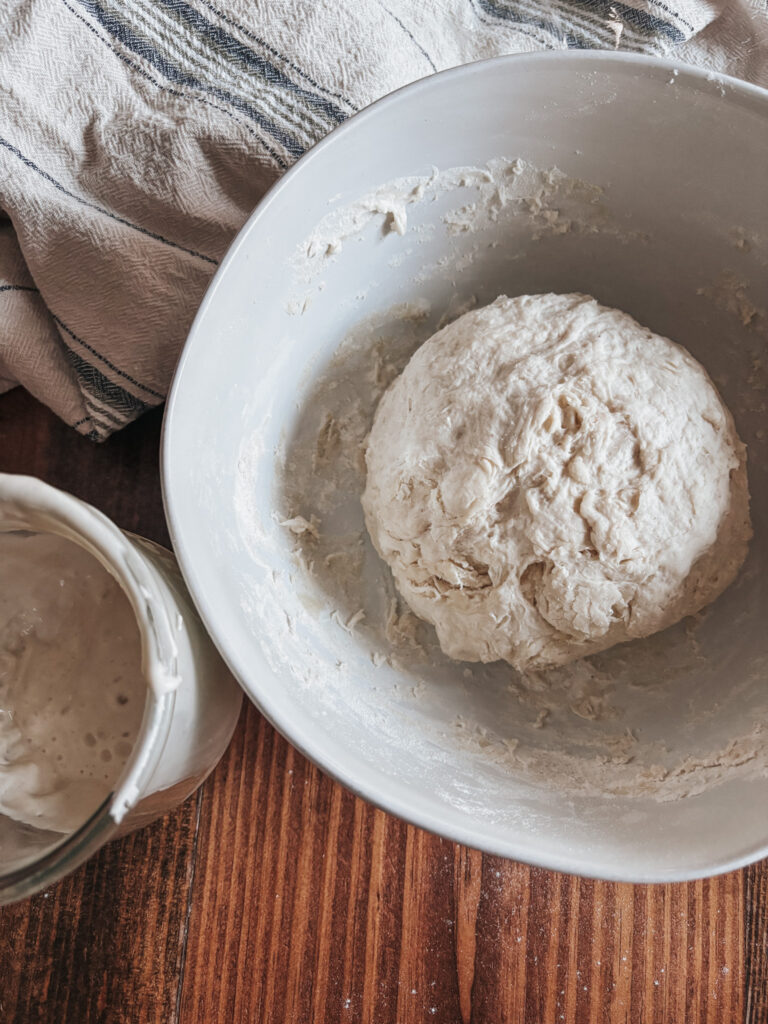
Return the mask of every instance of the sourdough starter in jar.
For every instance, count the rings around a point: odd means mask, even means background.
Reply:
[[[141,641],[135,616],[123,589],[90,553],[67,539],[52,534],[0,533],[0,831],[23,827],[68,834],[80,827],[111,793],[133,749],[143,716],[147,686],[141,667]]]

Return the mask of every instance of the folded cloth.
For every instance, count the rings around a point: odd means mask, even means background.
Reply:
[[[372,100],[415,79],[464,62],[512,52],[572,48],[605,48],[665,55],[768,85],[768,37],[763,0],[566,0],[189,0],[2,0],[0,7],[0,391],[21,384],[83,434],[99,441],[162,401],[195,310],[229,242],[267,187],[321,136]]]

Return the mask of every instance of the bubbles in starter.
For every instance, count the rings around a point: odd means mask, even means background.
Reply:
[[[87,820],[113,789],[132,752],[143,714],[146,685],[141,669],[141,648],[138,627],[128,599],[118,584],[93,556],[72,542],[56,535],[0,532],[0,815],[43,829],[69,833]]]

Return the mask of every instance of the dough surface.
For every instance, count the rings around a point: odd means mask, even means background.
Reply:
[[[442,649],[454,659],[488,662],[503,658],[521,670],[559,665],[665,628],[713,601],[733,581],[746,555],[750,530],[745,451],[729,414],[704,369],[683,348],[639,325],[628,314],[601,306],[589,296],[550,294],[505,298],[464,315],[425,341],[380,401],[366,448],[367,480],[362,502],[370,535],[412,611],[435,626]]]

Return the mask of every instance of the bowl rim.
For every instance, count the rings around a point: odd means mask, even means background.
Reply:
[[[175,495],[174,451],[180,430],[176,425],[176,411],[186,369],[191,360],[202,322],[215,302],[218,288],[257,222],[297,176],[303,175],[315,157],[386,107],[401,101],[401,93],[414,96],[435,86],[435,81],[480,75],[489,67],[513,62],[517,66],[567,63],[596,70],[635,68],[658,75],[684,76],[701,84],[727,86],[730,91],[722,100],[754,100],[768,121],[768,90],[731,76],[667,58],[605,50],[566,50],[507,54],[463,64],[411,82],[387,94],[358,111],[314,144],[266,191],[229,246],[204,295],[191,326],[174,371],[163,418],[160,452],[162,498],[169,532],[178,563],[195,606],[219,653],[251,701],[283,737],[313,764],[365,801],[415,826],[470,848],[549,870],[608,881],[646,884],[690,881],[736,870],[768,855],[768,821],[765,839],[729,856],[688,870],[683,866],[638,870],[621,862],[593,866],[585,843],[580,851],[537,855],[533,850],[519,846],[514,840],[491,836],[481,825],[478,832],[439,814],[415,808],[388,788],[392,782],[371,766],[357,777],[329,748],[306,731],[300,732],[270,699],[270,689],[251,678],[246,657],[226,644],[217,630],[220,614],[207,597],[207,587],[186,534],[184,502]]]

